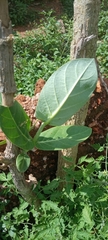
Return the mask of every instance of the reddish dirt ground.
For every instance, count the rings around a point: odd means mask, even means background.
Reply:
[[[87,154],[90,156],[97,157],[100,153],[96,153],[98,152],[94,150],[92,146],[93,144],[100,143],[100,145],[102,145],[106,143],[106,136],[108,132],[108,79],[104,79],[104,84],[99,81],[101,80],[98,80],[96,89],[95,90],[90,100],[87,116],[84,124],[92,128],[92,133],[88,140],[87,140],[79,145],[78,157],[83,156]],[[105,151],[103,151],[103,153],[105,156]]]

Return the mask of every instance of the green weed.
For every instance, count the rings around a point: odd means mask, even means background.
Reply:
[[[18,93],[22,93],[23,94],[32,96],[34,92],[34,88],[36,81],[40,78],[44,78],[42,79],[47,80],[52,73],[56,70],[62,65],[69,60],[70,48],[70,44],[72,36],[72,20],[68,21],[66,17],[63,18],[64,24],[66,29],[65,33],[61,33],[57,25],[57,19],[53,16],[51,16],[52,12],[52,11],[48,13],[44,12],[43,13],[43,17],[39,26],[35,25],[35,29],[29,32],[27,32],[26,37],[23,38],[18,35],[15,36],[14,43],[14,72],[15,80],[17,85]]]
[[[52,239],[55,240],[85,240],[103,240],[108,239],[108,187],[107,185],[108,173],[106,170],[102,171],[100,166],[105,159],[105,157],[101,156],[96,159],[85,156],[81,158],[80,157],[77,168],[77,172],[72,169],[65,169],[66,173],[66,178],[67,184],[73,177],[75,186],[73,190],[70,184],[64,189],[60,192],[58,187],[60,182],[60,179],[55,179],[51,182],[48,182],[47,186],[42,186],[39,182],[34,191],[43,201],[39,212],[35,211],[34,207],[28,205],[19,195],[19,202],[18,206],[13,208],[11,212],[5,212],[5,215],[2,208],[1,210],[2,214],[0,222],[1,234],[1,239],[15,239],[44,240]],[[5,185],[9,191],[15,186],[9,185],[5,180]],[[4,173],[0,175],[0,180],[4,181]]]
[[[31,21],[35,20],[36,16],[37,13],[36,13],[31,10],[30,9],[29,7],[30,3],[31,3],[35,0],[9,0],[9,11],[11,20],[13,25],[24,25],[30,22]]]
[[[97,58],[100,66],[100,70],[102,74],[106,77],[108,77],[108,34],[107,32],[103,40],[99,41],[98,43],[97,54]]]
[[[98,29],[98,36],[99,40],[104,39],[105,36],[108,30],[108,11],[101,10],[99,18]]]
[[[96,53],[98,61],[100,66],[100,70],[102,74],[106,77],[108,77],[108,11],[101,10],[100,15],[98,27],[98,34],[97,51]]]
[[[73,16],[73,6],[74,0],[67,0],[69,1],[65,0],[61,0],[61,4],[62,2],[64,12],[66,13],[69,18],[72,18]]]
[[[53,11],[47,12],[49,13],[44,12],[42,13],[43,17],[42,17],[40,25],[34,24],[34,30],[27,32],[25,37],[23,39],[20,35],[16,35],[14,41],[14,73],[15,79],[17,86],[18,92],[23,94],[32,96],[34,92],[34,87],[36,82],[39,78],[43,78],[46,82],[49,77],[56,69],[69,60],[70,56],[70,45],[72,38],[72,20],[67,19],[67,17],[62,17],[64,24],[65,28],[65,32],[61,33],[58,28],[58,23],[56,17],[52,16]],[[108,53],[107,55],[108,49],[108,35],[107,31],[108,25],[107,11],[102,10],[100,14],[99,25],[98,23],[99,29],[99,36],[97,52],[97,58],[99,62],[100,66],[101,73],[108,77]]]

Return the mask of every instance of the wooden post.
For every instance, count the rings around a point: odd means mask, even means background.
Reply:
[[[97,45],[98,24],[98,19],[100,8],[100,0],[85,0],[87,1],[81,0],[75,0],[74,3],[74,14],[73,35],[73,39],[71,45],[70,57],[71,59],[80,58],[95,58],[96,51]],[[58,159],[58,163],[57,176],[64,180],[63,184],[61,185],[61,189],[65,184],[65,172],[62,167],[74,167],[76,163],[77,153],[78,149],[78,145],[74,147],[69,149],[65,149],[61,151],[59,151]],[[84,125],[89,103],[87,103],[81,110],[68,121],[67,120],[66,125]],[[68,162],[63,159],[63,156],[66,156],[72,159],[72,161]]]
[[[2,99],[3,99],[2,103],[3,105],[8,106],[12,105],[13,101],[13,96],[16,91],[16,86],[14,80],[13,60],[13,40],[11,23],[9,18],[8,9],[8,1],[6,0],[0,0],[0,91],[2,94]]]
[[[13,38],[11,24],[9,17],[8,10],[8,1],[6,0],[0,0],[0,91],[2,94],[2,104],[7,107],[9,107],[13,104],[14,98],[14,94],[16,91],[16,86],[14,81],[13,60]],[[19,191],[22,196],[29,204],[34,205],[37,210],[40,205],[40,201],[37,197],[32,191],[33,185],[32,181],[28,183],[25,179],[24,174],[21,173],[17,170],[16,165],[16,158],[18,155],[20,150],[14,145],[9,141],[7,139],[7,145],[5,151],[3,155],[0,155],[0,159],[1,163],[3,163],[7,164],[10,170],[11,174],[13,178],[13,181],[16,187]]]

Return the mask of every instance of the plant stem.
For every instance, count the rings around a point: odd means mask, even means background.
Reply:
[[[21,195],[30,205],[34,205],[34,206],[37,211],[39,207],[41,203],[41,202],[38,198],[33,192],[32,190],[33,188],[33,183],[29,182],[26,181],[23,173],[19,172],[16,166],[16,158],[19,153],[19,149],[15,146],[9,141],[7,139],[7,144],[5,152],[5,157],[3,158],[7,159],[7,160],[11,175],[12,175],[13,181],[16,187]],[[5,163],[5,160],[4,161]]]
[[[46,125],[47,125],[46,122],[44,123],[42,123],[35,136],[34,137],[34,141],[36,142],[40,134]]]

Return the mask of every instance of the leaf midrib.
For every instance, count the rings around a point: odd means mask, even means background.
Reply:
[[[57,115],[59,111],[62,107],[66,101],[72,91],[77,84],[80,79],[83,75],[87,69],[89,65],[90,65],[93,60],[93,58],[87,65],[83,72],[82,72],[78,78],[78,79],[74,84],[73,86],[72,84],[72,87],[66,96],[63,100],[59,105],[58,107],[52,114],[48,119],[46,123],[47,124],[49,124],[53,118]],[[65,70],[65,72],[66,72],[68,65]]]
[[[72,135],[72,137],[68,137],[68,136],[66,136],[60,139],[54,139],[53,137],[52,140],[50,139],[50,143],[51,141],[55,142],[55,141],[62,141],[63,139],[67,139],[68,138],[68,139],[71,139],[74,138],[74,136],[78,136],[79,135],[79,133],[76,133],[74,135]],[[44,139],[42,142],[41,140],[38,140],[38,142],[41,142],[41,143],[44,142],[46,144],[47,140],[45,141]],[[90,128],[86,129],[85,132],[83,128],[83,133],[85,133]],[[45,137],[40,135],[40,137],[42,137],[42,138],[47,139],[48,137],[45,138]],[[68,129],[67,129],[68,130]],[[81,134],[81,133],[80,133]]]

